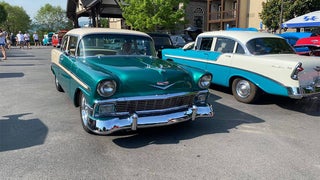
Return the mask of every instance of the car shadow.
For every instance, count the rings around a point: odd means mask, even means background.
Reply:
[[[119,146],[125,148],[140,148],[152,144],[178,144],[181,140],[190,139],[205,135],[220,133],[229,133],[229,130],[235,128],[240,125],[244,124],[255,123],[260,123],[264,122],[264,120],[233,108],[216,102],[216,100],[220,99],[221,97],[211,94],[210,97],[210,102],[212,102],[215,112],[215,116],[212,118],[201,118],[195,121],[190,121],[173,125],[161,127],[154,128],[140,129],[134,132],[121,132],[113,135],[118,136],[112,141]]]
[[[307,97],[302,99],[296,100],[298,99],[293,99],[282,97],[273,97],[274,100],[276,105],[282,108],[290,110],[299,112],[304,113],[311,116],[320,116],[320,96],[315,96],[313,97]]]
[[[25,113],[23,114],[16,114],[12,115],[4,116],[4,120],[0,118],[0,152],[21,149],[26,148],[34,146],[43,144],[46,138],[48,131],[48,127],[44,124],[38,119],[31,119],[25,120],[21,118],[32,113]]]
[[[261,97],[254,105],[261,105],[274,104],[282,108],[303,113],[313,116],[320,116],[320,95],[311,97],[306,97],[302,99],[293,99],[288,97],[272,95],[264,93]],[[216,85],[212,87],[214,89],[221,92],[232,95],[231,89]]]

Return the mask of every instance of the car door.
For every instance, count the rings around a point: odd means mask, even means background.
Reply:
[[[192,50],[186,51],[185,57],[192,57],[193,60],[189,62],[191,66],[197,67],[206,70],[207,68],[208,60],[212,46],[213,42],[213,37],[202,37],[198,38],[195,50]]]
[[[211,62],[208,63],[207,70],[214,74],[213,82],[216,84],[222,85],[224,86],[228,86],[231,69],[231,66],[236,46],[236,42],[232,39],[224,37],[215,37],[215,42],[213,48],[212,46],[213,51],[210,52],[212,53],[208,58]],[[216,52],[220,52],[221,54],[218,58],[214,56]]]
[[[62,48],[62,49],[64,52],[62,56],[59,61],[59,62],[63,68],[63,70],[61,74],[61,77],[62,81],[60,81],[61,86],[63,87],[65,91],[69,91],[71,82],[73,80],[72,77],[74,73],[72,69],[73,69],[74,63],[76,61],[76,57],[75,53],[77,41],[78,38],[74,36],[66,36],[63,42],[64,42]]]

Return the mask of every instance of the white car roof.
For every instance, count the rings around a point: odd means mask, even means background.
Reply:
[[[269,33],[260,32],[250,31],[212,31],[208,32],[205,32],[198,35],[198,37],[203,37],[222,36],[230,38],[236,39],[245,44],[247,42],[252,39],[257,38],[264,37],[281,38],[280,36]]]
[[[80,36],[83,36],[88,34],[103,33],[121,34],[136,35],[140,35],[150,37],[150,36],[145,33],[137,31],[124,29],[120,29],[104,28],[75,28],[77,29],[73,29],[67,32],[66,34],[72,34]]]

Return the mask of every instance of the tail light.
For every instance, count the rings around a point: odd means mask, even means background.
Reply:
[[[300,61],[296,66],[294,70],[291,75],[291,78],[295,80],[298,80],[298,76],[299,72],[301,72],[305,69],[302,67],[302,63]]]

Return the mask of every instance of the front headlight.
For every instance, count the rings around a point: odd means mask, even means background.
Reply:
[[[116,82],[112,80],[106,80],[108,81],[104,81],[100,82],[97,88],[97,92],[100,93],[98,94],[104,97],[109,97],[113,95],[115,93],[116,89]]]
[[[202,76],[199,81],[198,84],[199,87],[203,89],[209,88],[210,84],[211,84],[212,76],[209,74]]]

